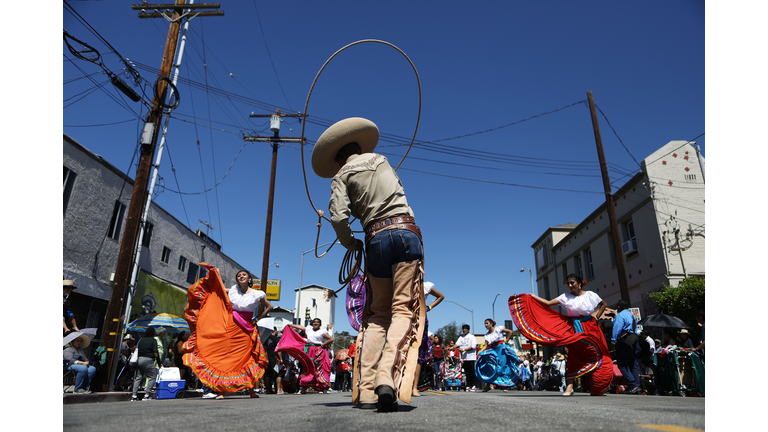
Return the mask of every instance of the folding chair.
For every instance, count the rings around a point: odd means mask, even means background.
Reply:
[[[64,393],[74,393],[76,374],[74,371],[69,369],[69,364],[67,360],[63,360],[63,377]]]

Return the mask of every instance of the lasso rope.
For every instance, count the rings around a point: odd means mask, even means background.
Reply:
[[[392,47],[402,54],[409,62],[416,76],[419,94],[419,102],[416,125],[412,139],[406,152],[401,160],[395,168],[395,172],[405,159],[412,148],[417,133],[420,120],[422,101],[421,88],[419,76],[414,64],[406,54],[398,47],[388,42],[374,39],[365,39],[348,44],[337,51],[325,62],[316,75],[310,88],[305,104],[303,113],[306,117],[309,102],[315,85],[319,77],[325,68],[334,57],[346,49],[352,46],[364,43],[379,43]],[[344,286],[340,289],[333,292],[334,296],[356,276],[360,269],[363,255],[361,250],[355,252],[348,250],[345,256],[340,269],[339,279],[339,283]],[[313,209],[318,216],[316,246],[314,250],[316,258],[322,258],[338,242],[334,241],[327,250],[318,256],[317,245],[319,242],[320,230],[323,218],[330,222],[329,218],[325,216],[323,211],[317,209],[313,202],[309,191],[305,165],[304,150],[304,140],[301,141],[301,155],[302,169],[307,196]],[[306,119],[302,124],[301,137],[305,136]]]

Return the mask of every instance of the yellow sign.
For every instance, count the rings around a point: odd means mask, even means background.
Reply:
[[[266,296],[267,300],[274,301],[280,301],[281,284],[281,280],[272,280],[268,279],[266,287]],[[253,287],[260,290],[261,283],[260,279],[253,278]]]

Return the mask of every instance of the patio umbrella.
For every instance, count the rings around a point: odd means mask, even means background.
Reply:
[[[143,316],[129,323],[127,329],[130,331],[134,331],[145,330],[150,327],[160,327],[169,328],[180,331],[183,330],[190,331],[188,324],[185,319],[179,317],[168,313],[157,313]]]
[[[657,314],[653,315],[650,315],[640,320],[637,324],[646,327],[660,327],[664,328],[668,327],[675,328],[684,328],[686,329],[690,327],[680,319],[674,316],[667,315],[661,314]]]
[[[63,346],[65,346],[72,341],[78,337],[82,335],[86,335],[89,339],[93,339],[97,332],[97,328],[86,328],[79,331],[70,333],[63,338]]]

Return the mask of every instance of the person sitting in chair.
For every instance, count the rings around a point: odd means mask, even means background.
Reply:
[[[96,368],[89,363],[83,349],[88,347],[90,343],[90,338],[85,335],[80,335],[67,345],[63,352],[63,358],[68,361],[68,369],[76,373],[75,384],[75,392],[85,394],[92,393],[88,388],[92,380],[96,373]]]

